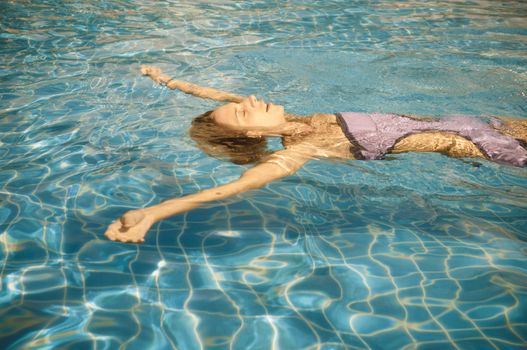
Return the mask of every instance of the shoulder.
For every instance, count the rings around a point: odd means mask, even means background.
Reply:
[[[325,125],[332,124],[336,124],[337,122],[337,118],[335,114],[331,114],[315,113],[317,114],[313,114],[310,118],[310,124],[313,126]]]

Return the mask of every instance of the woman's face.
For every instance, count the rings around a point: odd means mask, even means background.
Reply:
[[[255,96],[251,96],[238,103],[230,103],[213,110],[212,117],[217,124],[230,129],[237,130],[252,130],[269,129],[280,125],[286,122],[284,114],[284,107],[279,105],[268,104],[263,100],[257,100]]]

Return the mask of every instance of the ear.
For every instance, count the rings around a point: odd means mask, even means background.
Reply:
[[[244,135],[250,138],[256,138],[264,136],[262,135],[264,134],[260,131],[246,131]]]

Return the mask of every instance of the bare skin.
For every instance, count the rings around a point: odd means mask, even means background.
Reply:
[[[159,204],[145,208],[129,211],[108,226],[105,234],[109,239],[124,242],[141,243],[153,223],[196,208],[205,203],[223,199],[254,189],[260,188],[271,182],[293,174],[311,159],[329,158],[345,160],[355,159],[349,141],[338,124],[336,116],[332,114],[316,114],[309,117],[309,123],[300,123],[285,112],[282,106],[270,104],[251,96],[246,98],[241,96],[173,79],[163,73],[157,68],[149,66],[141,66],[141,72],[155,81],[172,89],[177,89],[192,95],[229,103],[216,109],[211,116],[217,124],[244,133],[248,136],[284,136],[299,135],[293,143],[286,145],[285,149],[276,152],[242,174],[240,178],[228,184],[205,190],[190,195],[165,201]],[[473,157],[486,158],[475,144],[461,136],[445,132],[424,132],[410,135],[401,140],[394,146],[392,153],[415,152],[439,152],[455,157]],[[527,120],[508,118],[503,118],[504,124],[502,132],[521,140],[527,141]]]

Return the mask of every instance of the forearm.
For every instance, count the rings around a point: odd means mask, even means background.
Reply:
[[[192,210],[208,202],[224,199],[237,194],[243,192],[238,185],[239,179],[238,181],[221,186],[201,191],[197,193],[178,198],[168,200],[154,206],[143,209],[152,214],[156,222],[178,214]]]
[[[234,102],[238,103],[242,101],[245,97],[210,88],[204,87],[194,84],[178,80],[170,79],[166,84],[166,86],[173,90],[179,90],[197,97],[203,98],[210,99],[221,102]]]
[[[264,163],[248,170],[237,180],[228,184],[201,191],[197,193],[166,201],[154,206],[142,209],[153,216],[156,222],[167,218],[196,208],[206,203],[219,200],[225,199],[238,194],[265,186],[269,182],[276,180],[294,173],[303,163],[296,166],[290,169],[285,169],[273,163]]]
[[[160,84],[165,85],[173,90],[179,90],[183,92],[195,96],[215,100],[221,102],[241,102],[245,97],[238,95],[211,88],[199,86],[199,85],[183,81],[174,79],[167,75],[163,74],[159,68],[143,65],[141,68],[142,73],[149,76],[153,80]]]

